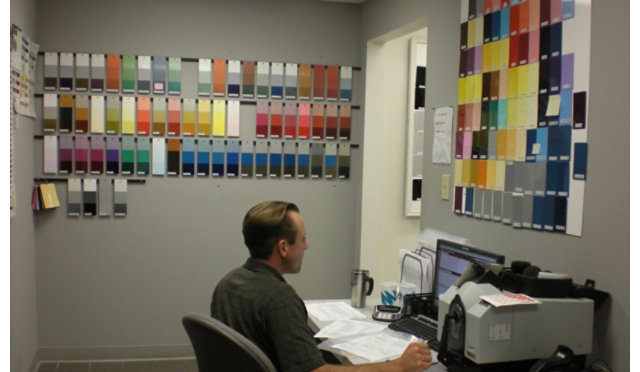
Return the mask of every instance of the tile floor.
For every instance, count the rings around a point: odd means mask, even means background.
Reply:
[[[97,361],[43,361],[38,364],[35,372],[198,372],[198,370],[195,358],[180,358],[178,359],[137,360]]]

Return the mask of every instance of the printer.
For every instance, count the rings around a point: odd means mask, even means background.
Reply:
[[[593,282],[585,286],[575,285],[570,278],[548,279],[548,275],[523,275],[496,265],[480,265],[476,263],[470,263],[457,282],[438,297],[438,332],[440,343],[438,358],[450,371],[525,371],[537,360],[548,357],[561,345],[571,350],[582,364],[592,349],[594,312],[608,296],[608,293],[595,290]],[[487,296],[520,293],[529,295],[536,302],[509,306],[495,306],[481,298]]]

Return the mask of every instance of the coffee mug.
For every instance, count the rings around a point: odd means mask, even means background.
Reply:
[[[403,302],[404,298],[406,295],[415,294],[416,292],[416,285],[412,283],[404,283],[404,282],[399,284],[398,295],[398,300],[397,298],[398,305],[396,306],[403,306]]]
[[[374,280],[369,275],[369,270],[353,269],[351,275],[351,286],[352,292],[351,303],[352,307],[361,308],[365,307],[366,297],[372,293],[374,284]]]
[[[398,297],[398,283],[394,282],[383,282],[381,285],[381,301],[382,305],[392,306],[396,305],[396,301]]]

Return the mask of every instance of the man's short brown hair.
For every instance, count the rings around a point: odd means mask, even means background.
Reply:
[[[280,239],[284,239],[291,244],[295,243],[297,233],[297,229],[293,221],[288,215],[289,210],[299,213],[299,209],[295,204],[282,201],[270,201],[260,203],[251,208],[246,214],[243,221],[242,231],[245,243],[250,252],[250,257],[258,259],[267,259],[271,256],[274,247]]]

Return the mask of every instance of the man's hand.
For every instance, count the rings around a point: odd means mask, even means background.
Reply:
[[[424,371],[430,367],[432,359],[429,347],[423,343],[413,342],[408,345],[400,358],[392,362],[398,366],[401,371],[410,372],[416,371],[417,372]]]

